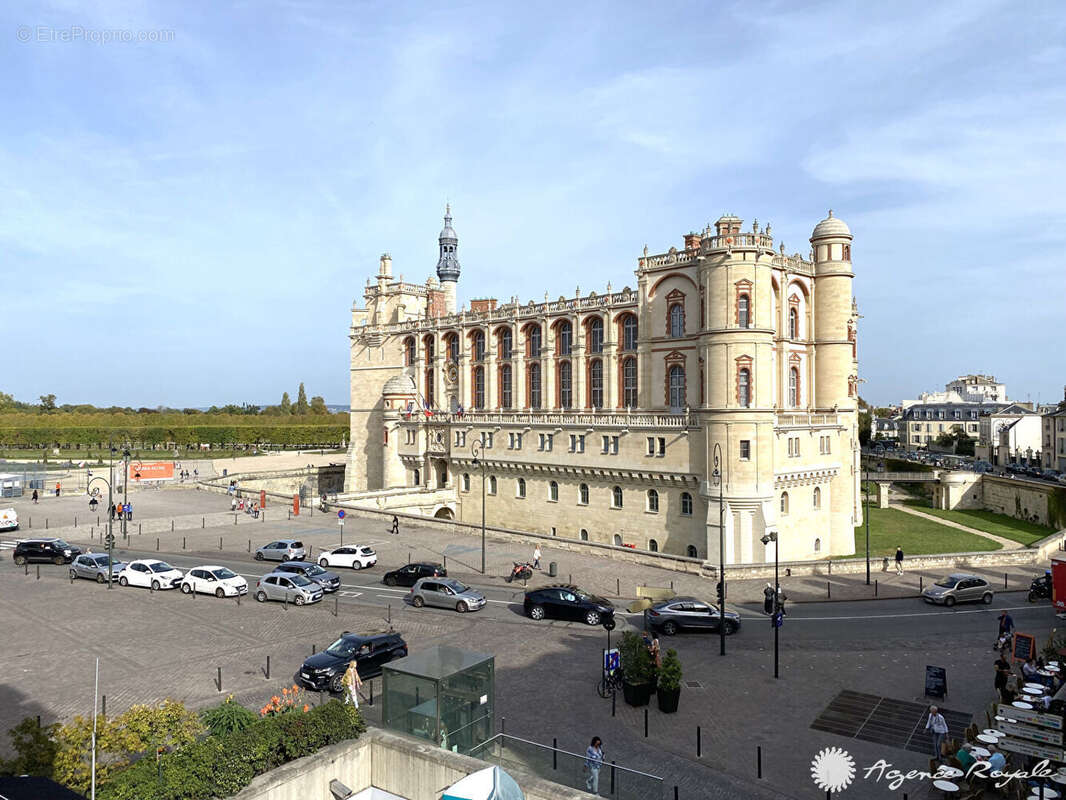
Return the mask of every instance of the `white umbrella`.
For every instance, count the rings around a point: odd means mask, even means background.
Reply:
[[[444,791],[439,800],[525,800],[524,795],[515,780],[498,766],[492,766],[468,775]]]

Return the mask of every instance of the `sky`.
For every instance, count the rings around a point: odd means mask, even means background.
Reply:
[[[733,3],[327,2],[317,0],[39,1],[0,5],[0,337],[0,389],[28,402],[53,392],[59,402],[175,407],[274,402],[301,382],[331,403],[347,403],[350,309],[387,250],[396,275],[421,283],[434,271],[443,206],[451,202],[462,267],[458,296],[533,299],[631,286],[642,247],[661,253],[727,211],[772,227],[789,252],[808,253],[811,228],[831,209],[851,226],[860,330],[861,395],[877,405],[901,401],[969,372],[995,373],[1014,399],[1060,401],[1066,379],[1063,332],[1066,321],[1066,7],[1058,2]]]

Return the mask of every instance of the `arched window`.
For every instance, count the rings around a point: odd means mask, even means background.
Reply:
[[[738,300],[738,325],[742,328],[750,328],[750,300],[748,294],[740,294]]]
[[[502,408],[511,408],[513,399],[512,382],[512,368],[510,364],[504,364],[500,369],[499,401]]]
[[[738,373],[738,405],[746,408],[751,406],[750,375],[750,370],[747,368],[741,368]]]
[[[512,333],[509,328],[505,328],[500,332],[499,339],[499,357],[502,359],[510,359],[512,356]]]
[[[612,507],[617,508],[623,508],[623,492],[620,486],[615,486],[612,490]]]
[[[659,499],[658,492],[653,489],[647,491],[647,510],[656,514],[659,510]]]
[[[669,316],[669,336],[672,338],[680,338],[684,336],[685,321],[684,318],[684,306],[680,303],[675,303],[670,306],[668,314]]]
[[[669,370],[669,406],[672,411],[678,411],[684,409],[686,405],[685,378],[685,372],[684,367],[677,365],[672,365]]]
[[[648,550],[651,552],[658,552],[658,542],[654,539],[650,539],[648,543]]]
[[[789,338],[794,340],[799,338],[799,320],[798,309],[794,306],[789,308],[788,319],[788,324]]]
[[[477,361],[485,360],[485,336],[484,332],[479,330],[474,333],[472,337],[472,343],[473,359]]]
[[[603,408],[603,362],[599,359],[593,359],[589,365],[589,406],[593,408]]]
[[[453,333],[445,335],[445,340],[447,356],[448,361],[455,363],[458,361],[459,353],[459,336]]]
[[[588,531],[585,529],[581,529],[579,536],[582,541],[588,541],[589,537]]]
[[[613,544],[616,546],[622,546],[623,542],[622,536],[618,534],[613,535]]]
[[[497,480],[495,476],[490,476],[488,480],[488,494],[493,495],[497,494]]]
[[[485,409],[485,394],[484,367],[479,366],[474,368],[474,390],[473,395],[474,407],[478,409]]]
[[[416,347],[414,338],[408,337],[404,343],[404,360],[405,366],[412,366],[415,361],[415,351]]]
[[[820,538],[816,538],[814,541],[814,552],[820,552],[821,548],[821,542]]]
[[[622,406],[630,408],[636,408],[638,404],[637,381],[637,364],[635,358],[630,357],[624,360],[622,366],[622,379],[623,399]]]
[[[568,409],[572,407],[573,403],[572,386],[572,370],[570,361],[563,361],[558,364],[558,378],[559,406],[564,409]]]
[[[685,516],[691,516],[693,512],[693,503],[691,494],[687,492],[683,492],[681,495],[681,514]]]
[[[572,327],[569,321],[560,322],[557,329],[557,355],[570,355],[572,351]]]
[[[603,349],[603,323],[602,319],[598,317],[593,317],[588,324],[588,351],[591,353],[602,353]]]
[[[426,335],[423,340],[425,353],[425,357],[427,361],[432,361],[435,355],[435,343],[432,335]]]
[[[549,500],[553,502],[557,502],[559,498],[559,487],[557,481],[551,481],[549,485]]]
[[[787,515],[789,512],[789,497],[788,492],[782,492],[780,503],[780,513],[783,515]]]
[[[584,505],[588,505],[589,501],[589,488],[587,484],[583,483],[579,487],[579,504]]]
[[[629,314],[624,317],[622,324],[622,351],[633,351],[637,349],[638,327],[638,323],[635,315]]]
[[[687,557],[692,558],[698,558],[698,552],[697,548],[693,545],[689,545],[686,549],[686,553]]]
[[[800,398],[799,371],[797,367],[791,367],[789,371],[789,405],[792,407],[798,407],[800,403]]]
[[[526,482],[524,478],[518,478],[516,484],[516,498],[526,498]]]
[[[421,485],[421,474],[419,469],[414,469],[413,473],[414,485],[419,486]]]
[[[526,355],[529,357],[540,357],[542,347],[541,330],[540,325],[535,325],[528,328],[527,339],[527,351]]]
[[[527,401],[530,408],[537,409],[541,408],[541,370],[539,364],[533,363],[528,365],[527,375],[528,387]]]
[[[425,392],[424,390],[425,405],[429,408],[433,408],[435,404],[435,383],[434,370],[430,368],[425,371]]]
[[[813,493],[813,509],[821,509],[821,491],[819,487],[815,487]]]
[[[463,492],[470,492],[470,476],[468,473],[464,473],[462,479]]]

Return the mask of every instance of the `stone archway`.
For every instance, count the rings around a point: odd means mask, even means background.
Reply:
[[[454,520],[454,512],[449,507],[441,507],[433,515],[435,519],[450,520]]]

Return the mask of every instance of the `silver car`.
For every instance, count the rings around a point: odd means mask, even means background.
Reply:
[[[981,577],[969,574],[954,574],[942,579],[924,590],[922,594],[923,599],[929,603],[942,604],[949,607],[961,602],[982,602],[986,604],[991,604],[994,598],[994,592],[988,581]]]
[[[255,593],[256,600],[263,603],[270,599],[302,605],[320,601],[323,597],[323,590],[321,585],[299,574],[281,573],[268,573],[258,580]]]
[[[109,556],[105,553],[88,553],[76,557],[70,564],[70,577],[92,579],[101,584],[108,580],[108,570]],[[113,580],[117,580],[119,572],[127,565],[123,562],[113,561],[110,564],[110,572]]]
[[[408,598],[415,607],[421,607],[425,605],[454,609],[460,613],[478,610],[486,605],[486,598],[481,592],[450,578],[427,577],[418,579],[408,594]]]
[[[303,560],[307,554],[302,541],[290,539],[284,539],[271,542],[258,548],[255,552],[255,560],[261,560],[290,561]]]

